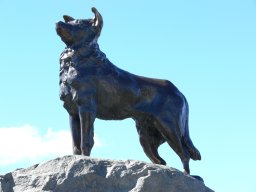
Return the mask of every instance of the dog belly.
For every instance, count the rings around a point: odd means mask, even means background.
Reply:
[[[120,120],[131,117],[133,109],[137,102],[140,95],[140,91],[139,90],[136,86],[136,81],[132,84],[130,80],[125,83],[121,80],[104,79],[105,80],[101,80],[98,84],[97,95],[97,110],[98,118],[103,119],[113,119]]]
[[[127,112],[125,109],[115,108],[106,108],[108,109],[104,108],[104,110],[102,107],[98,107],[96,117],[103,120],[122,120],[128,118],[132,117],[131,116],[131,112],[127,110]]]
[[[103,92],[96,98],[98,98],[97,103],[97,114],[98,118],[105,120],[120,120],[125,119],[130,117],[132,112],[132,109],[136,100],[136,96],[129,94],[128,93],[128,97],[115,90],[116,91],[111,90],[114,91],[110,93],[108,92]]]

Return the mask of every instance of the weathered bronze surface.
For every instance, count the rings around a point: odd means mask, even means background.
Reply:
[[[93,138],[94,132],[93,125],[96,118],[107,120],[120,120],[128,118],[134,119],[139,136],[139,139],[145,153],[153,163],[166,165],[166,162],[158,155],[158,147],[166,141],[177,154],[182,161],[185,173],[190,174],[189,163],[190,157],[194,160],[201,160],[200,152],[196,149],[191,140],[189,135],[188,120],[188,104],[183,94],[169,81],[144,77],[132,74],[117,67],[110,62],[99,48],[97,41],[100,35],[103,25],[103,21],[102,17],[95,7],[91,9],[95,15],[95,19],[75,19],[69,16],[64,16],[65,22],[59,21],[56,25],[56,32],[67,46],[60,56],[60,99],[64,102],[64,106],[69,113],[70,123],[73,141],[73,153],[89,156],[94,143]]]

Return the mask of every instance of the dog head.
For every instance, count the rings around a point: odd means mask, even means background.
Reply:
[[[75,19],[69,16],[65,15],[63,17],[65,22],[60,21],[56,23],[56,30],[57,34],[61,37],[62,41],[68,46],[77,45],[75,44],[84,43],[89,44],[92,42],[97,41],[97,40],[100,35],[103,25],[103,19],[99,12],[98,12],[96,8],[92,8],[92,12],[96,15],[94,19]]]

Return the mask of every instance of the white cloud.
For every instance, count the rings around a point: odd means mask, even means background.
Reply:
[[[33,161],[40,158],[45,158],[51,156],[59,156],[72,154],[72,146],[71,135],[70,131],[65,130],[61,130],[55,131],[49,128],[46,133],[42,134],[37,130],[39,129],[30,125],[25,125],[20,127],[16,127],[0,128],[0,166],[13,164],[24,161],[33,160]],[[101,146],[101,142],[99,140],[97,136],[94,137],[95,143],[94,147],[98,147]]]

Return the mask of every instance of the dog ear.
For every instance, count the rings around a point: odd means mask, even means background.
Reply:
[[[103,26],[103,19],[100,13],[99,13],[95,7],[94,8],[93,6],[92,11],[95,15],[95,18],[93,20],[93,26],[95,26],[97,34],[97,36],[99,36]]]
[[[70,16],[66,15],[63,16],[63,17],[65,21],[66,22],[67,22],[75,20],[75,19]]]

